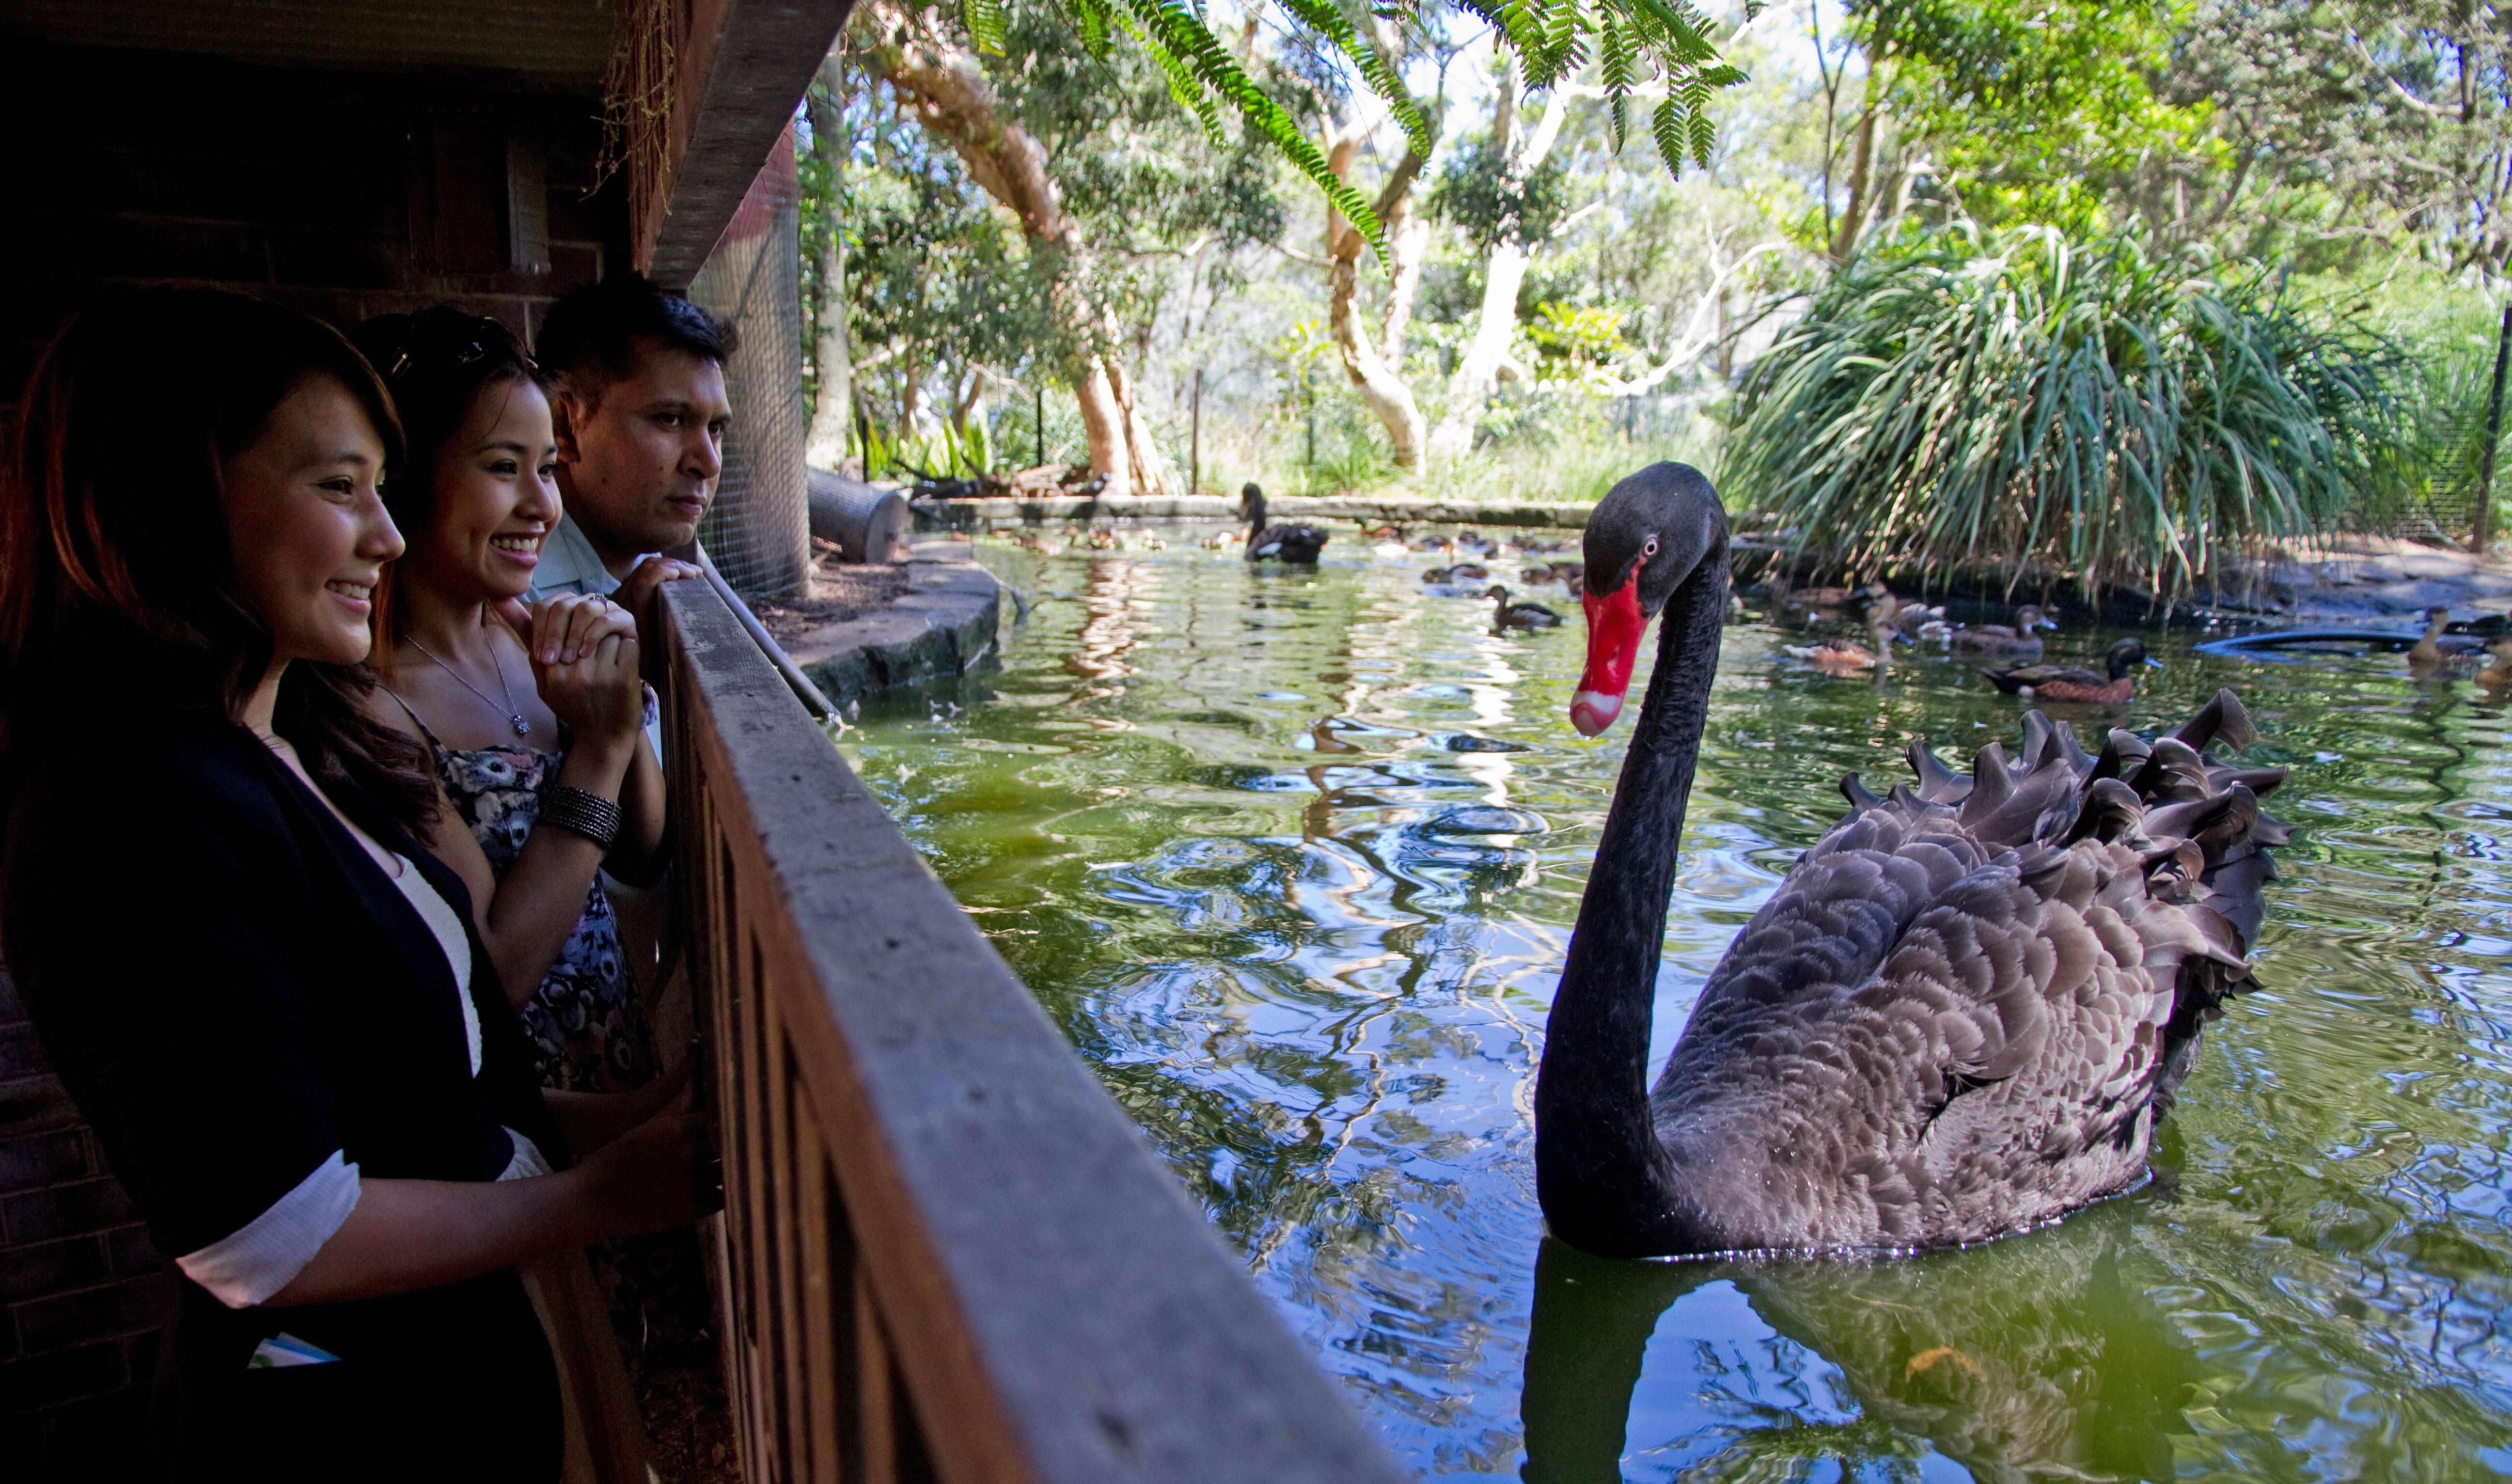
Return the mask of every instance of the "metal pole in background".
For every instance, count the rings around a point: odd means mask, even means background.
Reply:
[[[1203,371],[1199,367],[1195,373],[1191,407],[1191,470],[1188,493],[1191,497],[1198,492],[1200,488],[1200,403],[1203,384]]]
[[[1034,387],[1034,421],[1036,455],[1036,467],[1045,466],[1044,448],[1043,402],[1042,387]]]
[[[2491,486],[2500,429],[2506,378],[2507,358],[2512,358],[2512,304],[2507,304],[2498,340],[2498,351],[2494,369],[2481,467],[2481,475],[2472,550],[2481,557],[2491,549],[2492,536]]]

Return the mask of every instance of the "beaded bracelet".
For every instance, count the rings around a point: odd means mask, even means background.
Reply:
[[[551,792],[539,812],[538,821],[582,836],[608,851],[616,840],[622,823],[622,812],[615,802],[584,790],[562,785]]]

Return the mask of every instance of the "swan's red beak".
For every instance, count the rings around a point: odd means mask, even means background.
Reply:
[[[1639,606],[1636,581],[1627,581],[1613,592],[1600,595],[1591,590],[1582,597],[1590,630],[1588,657],[1570,711],[1571,722],[1584,736],[1593,737],[1603,732],[1620,715],[1646,622]]]

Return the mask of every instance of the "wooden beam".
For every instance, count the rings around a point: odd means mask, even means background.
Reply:
[[[646,193],[646,219],[636,223],[637,266],[667,289],[685,289],[707,259],[781,133],[786,128],[851,10],[852,0],[693,0],[687,32],[676,48],[670,146],[658,189]]]

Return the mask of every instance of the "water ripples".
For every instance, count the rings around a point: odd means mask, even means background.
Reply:
[[[1580,633],[1491,634],[1485,605],[1430,595],[1407,565],[1356,562],[1281,574],[1191,551],[1040,558],[1001,548],[988,555],[1039,600],[998,673],[880,703],[845,744],[859,768],[1393,1448],[1426,1475],[1537,1478],[2453,1478],[2512,1471],[2512,1234],[2506,1205],[2512,1031],[2512,762],[2503,716],[2462,685],[2411,683],[2394,656],[2242,668],[2168,640],[2127,724],[2151,729],[2234,683],[2292,779],[2270,805],[2296,828],[2259,950],[2259,990],[2227,1011],[2160,1143],[2150,1185],[2044,1231],[1972,1250],[1886,1262],[1600,1263],[1541,1240],[1528,1113],[1546,1011],[1621,757],[1567,727]],[[1922,658],[1880,684],[1825,679],[1778,655],[1782,634],[1748,622],[1728,631],[1662,964],[1654,1059],[1662,1059],[1725,944],[1839,811],[1842,773],[1892,782],[1905,742],[1923,732],[1954,757],[2013,732],[2017,708],[1954,665]],[[2066,633],[2056,652],[2090,658],[2114,635]]]

